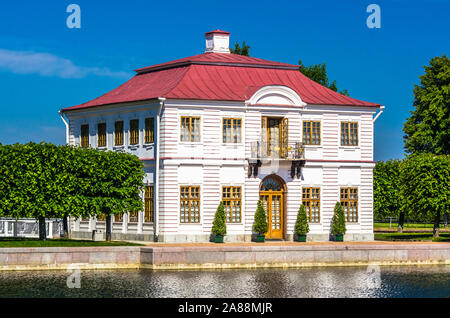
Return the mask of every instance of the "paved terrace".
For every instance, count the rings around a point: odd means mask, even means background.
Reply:
[[[352,266],[385,265],[443,264],[450,265],[450,243],[422,242],[312,242],[305,243],[288,242],[268,242],[264,243],[181,243],[177,244],[157,243],[150,243],[146,246],[108,247],[92,247],[16,248],[0,248],[0,270],[42,270],[74,268],[87,269],[136,269],[140,268],[159,269],[222,269],[288,267],[297,268],[319,266]]]

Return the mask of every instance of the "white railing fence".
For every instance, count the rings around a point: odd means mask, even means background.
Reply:
[[[39,237],[39,227],[38,220],[25,218],[17,220],[13,218],[0,218],[0,237],[14,237],[35,238]],[[49,238],[62,236],[63,232],[63,219],[46,219],[46,229],[47,237]]]

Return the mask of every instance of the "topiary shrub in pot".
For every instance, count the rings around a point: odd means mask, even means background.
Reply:
[[[216,211],[213,223],[212,229],[212,233],[214,234],[216,243],[223,243],[223,239],[226,234],[226,219],[225,210],[223,204],[223,202],[221,201]]]
[[[266,213],[263,207],[261,200],[258,201],[258,202],[254,220],[253,229],[258,235],[257,236],[257,242],[264,242],[265,240],[265,233],[267,232],[268,228]]]
[[[295,226],[296,241],[301,242],[306,242],[306,238],[308,231],[309,233],[309,228],[307,215],[305,207],[302,203],[298,211],[297,220]]]
[[[343,237],[346,231],[345,218],[344,210],[340,202],[337,202],[334,209],[334,215],[332,220],[332,224],[331,233],[335,236],[335,240],[341,242],[343,241]]]

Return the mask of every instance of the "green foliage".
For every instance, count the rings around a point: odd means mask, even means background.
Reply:
[[[415,110],[411,112],[411,117],[407,119],[403,129],[405,133],[404,138],[406,152],[414,154],[421,153],[450,154],[450,62],[445,54],[441,57],[435,57],[430,60],[430,65],[425,67],[425,74],[420,77],[420,85],[415,85],[414,90],[414,100],[413,105]]]
[[[329,83],[329,79],[328,79],[326,67],[326,63],[319,64],[315,64],[308,66],[303,65],[302,61],[299,59],[299,66],[300,66],[299,70],[306,76],[312,80],[336,92],[338,92],[336,81]],[[343,90],[338,93],[346,96],[350,96],[349,95],[347,90]]]
[[[305,207],[302,203],[299,209],[295,226],[295,231],[297,235],[306,235],[309,231],[309,227],[307,215]]]
[[[413,215],[430,219],[431,218],[435,219],[450,211],[450,157],[447,155],[421,154],[411,156],[405,160],[401,167],[400,181],[401,185],[401,194],[405,203],[408,207],[409,213]]]
[[[143,205],[140,193],[143,187],[142,181],[144,174],[142,162],[135,156],[129,154],[67,146],[58,146],[48,143],[30,143],[24,144],[0,145],[0,216],[36,218],[40,217],[51,218],[60,218],[70,215],[77,217],[85,217],[102,214],[114,214],[126,211],[142,209]]]
[[[335,235],[345,234],[346,231],[345,218],[344,210],[340,202],[337,202],[334,209],[334,215],[333,215],[331,232],[334,236]]]
[[[235,48],[234,49],[230,49],[231,53],[236,54],[242,55],[245,56],[249,56],[249,52],[250,46],[246,45],[245,41],[243,41],[242,46],[242,48],[237,41],[235,44]]]
[[[212,227],[212,233],[217,236],[218,235],[222,235],[222,236],[226,235],[226,217],[223,202],[221,201],[216,211]]]
[[[268,230],[268,227],[266,213],[262,205],[262,203],[260,199],[257,204],[257,209],[255,215],[253,229],[255,232],[261,235],[265,234]]]
[[[400,169],[402,162],[401,160],[389,160],[385,162],[381,161],[377,162],[373,172],[374,192],[374,219],[383,219],[389,217],[397,217],[402,210],[402,197],[400,194]]]

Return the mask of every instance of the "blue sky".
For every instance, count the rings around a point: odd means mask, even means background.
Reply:
[[[135,0],[121,1],[85,0],[23,1],[17,0],[0,3],[0,105],[2,112],[0,119],[0,142],[4,144],[47,141],[59,144],[65,143],[65,129],[57,111],[63,107],[75,105],[92,99],[116,87],[132,76],[134,69],[204,52],[204,33],[214,29],[231,31],[231,44],[245,40],[251,47],[251,56],[282,62],[297,64],[300,58],[306,65],[326,62],[330,80],[336,79],[339,89],[347,89],[352,97],[386,105],[386,110],[375,124],[375,161],[403,157],[402,125],[412,109],[413,85],[419,83],[419,76],[432,57],[450,52],[450,24],[447,16],[450,11],[450,0],[411,1],[401,0],[377,1],[326,1],[322,0],[308,1],[153,1]],[[373,2],[381,7],[381,29],[370,29],[366,26],[367,6]],[[66,7],[73,2],[81,7],[81,29],[68,29]]]

